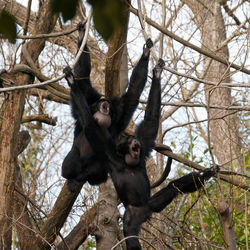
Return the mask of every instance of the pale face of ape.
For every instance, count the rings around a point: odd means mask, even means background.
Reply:
[[[96,119],[99,125],[99,126],[103,127],[108,128],[111,126],[111,122],[110,109],[110,105],[108,101],[104,100],[98,103],[98,111],[94,113],[93,117]]]
[[[129,153],[125,154],[125,161],[127,165],[137,165],[139,163],[140,159],[141,145],[139,141],[135,138],[133,137],[129,137],[128,140],[128,152]]]

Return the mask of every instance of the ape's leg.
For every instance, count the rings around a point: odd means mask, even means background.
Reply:
[[[180,193],[189,193],[194,192],[201,188],[206,180],[207,180],[215,174],[214,170],[211,168],[202,173],[198,173],[194,172],[184,176],[180,178],[170,182],[167,186],[153,195],[150,199],[148,204],[152,211],[153,212],[159,212],[163,210],[167,205],[171,203],[174,198]]]
[[[87,181],[88,181],[90,185],[98,185],[106,181],[108,177],[107,171],[107,167],[105,164],[107,163],[100,161],[96,161],[95,159],[95,163],[91,164],[92,165],[88,164],[87,166],[88,168],[88,172]]]
[[[68,187],[71,192],[75,192],[78,186],[85,181],[85,178],[82,166],[83,166],[83,162],[80,158],[80,156],[78,148],[74,145],[73,144],[72,148],[65,158],[62,165],[62,176],[68,180],[67,185],[68,183]]]
[[[132,236],[138,236],[139,234],[142,223],[149,219],[151,215],[151,213],[148,207],[147,206],[143,207],[136,207],[129,205],[126,209],[123,219],[123,229],[124,235],[125,237]],[[126,244],[127,250],[140,250],[141,248],[138,237],[133,237],[126,240]]]

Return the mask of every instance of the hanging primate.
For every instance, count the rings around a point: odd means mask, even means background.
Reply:
[[[149,219],[152,213],[162,211],[178,194],[194,192],[203,186],[204,182],[215,174],[214,169],[209,169],[201,173],[194,172],[170,182],[167,186],[150,197],[150,185],[146,170],[146,159],[154,147],[157,134],[160,115],[161,95],[160,77],[164,63],[160,58],[157,66],[153,69],[153,77],[147,105],[145,112],[144,120],[137,127],[134,135],[123,138],[117,146],[114,145],[107,130],[99,127],[94,119],[85,110],[81,109],[81,115],[87,122],[85,128],[85,133],[95,152],[105,160],[102,161],[108,162],[107,166],[119,197],[125,208],[125,213],[123,219],[123,226],[124,236],[138,236],[142,223]],[[141,248],[138,238],[133,237],[126,240],[127,250],[136,250]]]
[[[74,192],[80,183],[87,181],[92,185],[96,185],[106,181],[107,177],[107,169],[103,167],[102,160],[93,151],[85,135],[84,128],[79,120],[79,111],[74,99],[72,96],[82,94],[86,99],[86,101],[91,113],[100,126],[107,128],[114,141],[127,126],[138,104],[140,96],[146,83],[147,78],[150,49],[153,45],[152,39],[148,39],[143,47],[143,52],[141,57],[134,69],[133,69],[127,91],[121,97],[117,97],[106,99],[93,88],[90,79],[90,75],[91,67],[89,50],[87,45],[85,45],[84,49],[74,69],[74,77],[71,76],[71,67],[66,67],[64,71],[68,83],[71,88],[71,100],[72,114],[75,120],[74,141],[71,149],[65,158],[62,165],[62,176],[68,180],[69,191]],[[80,22],[77,27],[79,32],[78,43],[78,47],[80,48],[85,32],[85,26]]]

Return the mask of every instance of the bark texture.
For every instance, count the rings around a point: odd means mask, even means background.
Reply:
[[[236,241],[235,234],[233,226],[232,218],[229,206],[224,202],[222,201],[221,200],[218,204],[217,210],[218,210],[223,231],[224,238],[227,245],[227,249],[230,250],[235,250],[237,249],[236,245]]]
[[[1,201],[0,206],[0,249],[11,249],[12,223],[13,212],[14,202],[13,196],[14,188],[14,180],[15,166],[17,154],[17,141],[20,124],[23,111],[25,96],[25,91],[17,91],[11,93],[5,94],[4,109],[2,119],[0,135],[0,149],[1,147],[0,156],[0,197]],[[14,82],[16,86],[21,85],[29,82],[29,76],[25,74],[19,73],[14,75],[10,74],[3,75],[7,78],[10,79]]]
[[[105,83],[105,93],[106,97],[118,96],[122,94],[120,88],[120,72],[123,52],[126,45],[127,39],[128,24],[129,18],[129,11],[127,8],[126,13],[126,19],[125,23],[112,37],[108,43],[108,51],[106,57]],[[131,2],[127,0],[128,4]],[[126,50],[124,53],[126,54]]]
[[[98,209],[99,205],[97,203],[97,205],[93,207],[83,214],[79,222],[69,234],[64,238],[62,242],[60,242],[56,248],[57,250],[78,249],[81,244],[85,241],[89,234],[93,234],[98,224]]]

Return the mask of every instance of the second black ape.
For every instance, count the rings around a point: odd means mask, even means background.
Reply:
[[[76,121],[75,123],[74,138],[72,148],[65,158],[62,165],[62,176],[68,180],[68,186],[70,191],[75,191],[80,182],[88,181],[92,186],[106,181],[107,177],[107,169],[103,166],[101,158],[94,153],[85,135],[84,128],[80,121],[78,107],[73,96],[81,94],[86,98],[87,105],[90,109],[90,111],[100,126],[107,127],[112,138],[115,140],[118,136],[127,126],[138,104],[140,96],[146,83],[147,78],[150,49],[153,45],[152,40],[148,39],[146,43],[143,47],[143,51],[142,56],[133,70],[127,90],[121,97],[117,97],[106,99],[93,88],[91,84],[90,77],[91,66],[88,46],[86,44],[79,60],[74,69],[74,77],[72,77],[71,69],[67,66],[64,70],[68,84],[71,88],[73,82],[76,87],[71,89],[71,100],[72,114]],[[78,47],[80,47],[85,31],[85,26],[79,22],[78,27],[79,36],[78,41]]]
[[[85,131],[88,139],[97,155],[101,156],[105,159],[107,157],[109,171],[116,190],[121,201],[125,208],[125,213],[123,219],[123,226],[124,236],[138,236],[142,223],[151,217],[152,212],[161,212],[178,194],[185,193],[190,193],[195,191],[202,187],[205,181],[215,174],[212,169],[208,169],[202,174],[194,172],[180,178],[169,183],[167,186],[150,197],[150,189],[149,180],[146,171],[146,160],[154,146],[157,134],[160,115],[161,94],[160,81],[160,76],[164,63],[160,60],[158,64],[153,71],[153,78],[146,109],[144,119],[139,125],[136,130],[134,136],[128,136],[122,139],[116,147],[110,138],[109,133],[104,129],[99,127],[93,119],[82,110],[82,116],[89,116]],[[133,237],[126,240],[127,250],[138,250],[142,248],[137,237]]]

